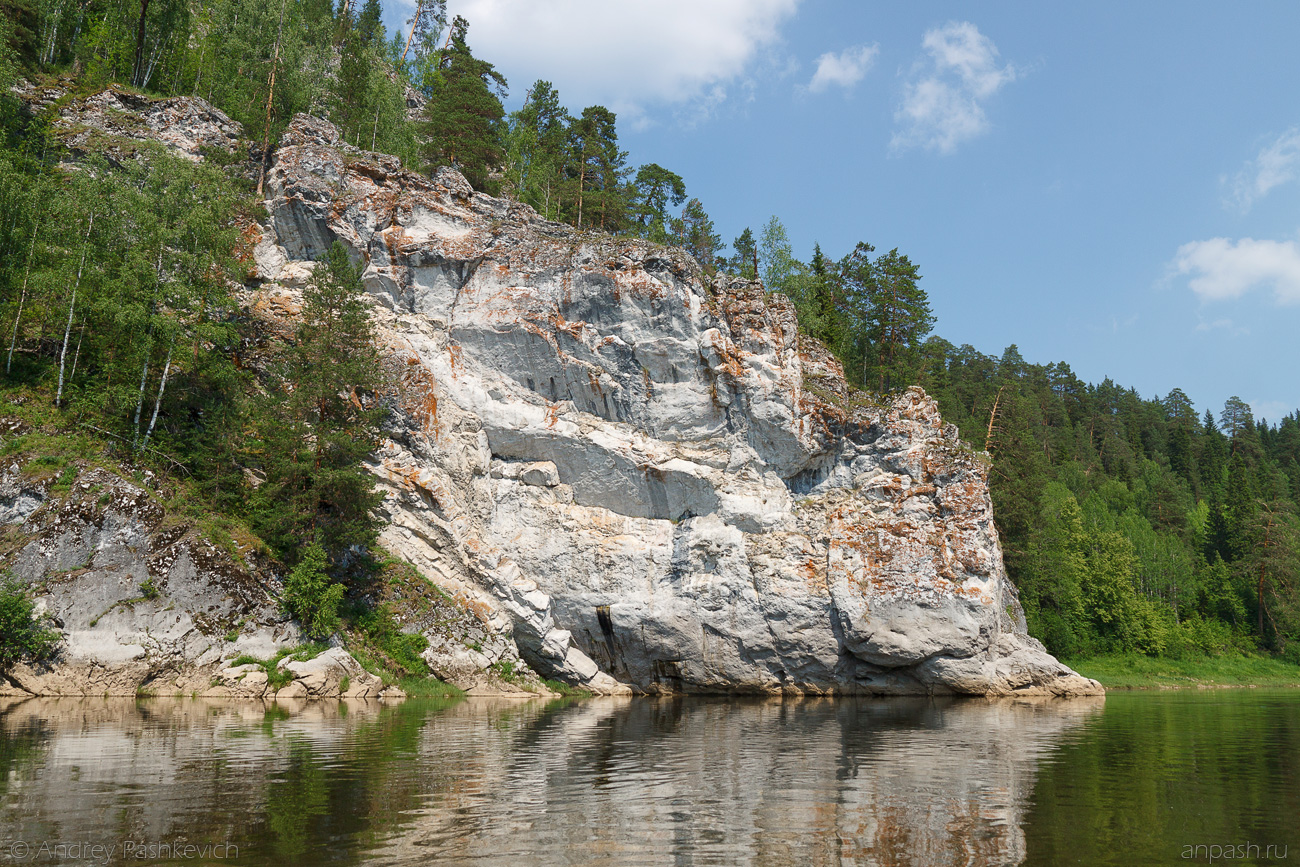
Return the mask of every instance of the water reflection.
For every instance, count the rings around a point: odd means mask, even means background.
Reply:
[[[91,840],[120,844],[125,841],[229,842],[243,864],[381,863],[592,864],[1010,864],[1025,858],[1024,816],[1031,802],[1038,760],[1104,708],[1098,700],[1000,700],[860,699],[773,701],[611,699],[552,703],[478,699],[456,703],[417,701],[386,707],[366,703],[314,704],[287,711],[252,703],[200,700],[30,700],[0,705],[0,836],[28,841]]]

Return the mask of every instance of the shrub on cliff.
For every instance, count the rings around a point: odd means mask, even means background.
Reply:
[[[0,587],[0,670],[7,669],[18,661],[44,659],[53,655],[61,638],[60,633],[46,626],[42,617],[36,615],[34,605],[25,588],[11,580],[6,580]]]
[[[285,583],[285,606],[300,623],[307,634],[314,638],[322,638],[331,634],[337,629],[339,621],[339,607],[344,595],[344,586],[333,581],[328,572],[327,556],[320,544],[312,544],[303,550],[300,561],[290,573]]]

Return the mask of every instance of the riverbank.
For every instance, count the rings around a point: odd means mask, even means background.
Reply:
[[[1300,665],[1269,657],[1230,656],[1184,660],[1128,655],[1116,655],[1061,660],[1085,677],[1096,679],[1108,690],[1231,687],[1247,687],[1252,686],[1283,687],[1300,686]]]

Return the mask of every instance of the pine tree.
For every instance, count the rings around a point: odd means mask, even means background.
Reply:
[[[800,325],[808,335],[821,341],[828,348],[843,357],[845,350],[845,340],[848,334],[849,324],[845,311],[841,309],[839,288],[840,276],[838,269],[832,269],[831,264],[824,255],[819,244],[814,244],[814,252],[807,269],[794,281],[795,291],[794,301]]]
[[[839,263],[839,274],[850,303],[855,328],[861,328],[858,344],[863,354],[863,381],[867,380],[867,370],[871,367],[872,378],[882,392],[908,384],[917,369],[917,352],[935,322],[925,291],[918,284],[920,277],[917,267],[896,248],[874,259],[869,255],[874,249],[869,244],[859,243],[853,252]]]
[[[548,81],[539,80],[530,88],[523,106],[509,116],[506,137],[506,164],[504,193],[530,205],[547,219],[560,219],[565,201],[565,174],[568,128],[572,121],[566,109],[560,103],[558,93]]]
[[[750,227],[746,227],[741,234],[732,242],[732,247],[735,252],[727,264],[730,270],[739,276],[749,279],[757,279],[758,273],[757,269],[758,257],[757,245]]]
[[[695,197],[688,201],[676,226],[679,244],[694,256],[706,273],[711,274],[717,270],[717,260],[724,246],[700,200]]]
[[[439,80],[432,88],[425,110],[423,130],[426,140],[423,150],[427,167],[431,169],[446,165],[457,167],[476,189],[490,191],[490,171],[503,163],[505,154],[502,142],[502,120],[505,114],[500,99],[505,95],[506,79],[489,63],[474,57],[466,41],[468,22],[458,15],[452,22],[449,47],[442,52],[437,69]]]
[[[642,236],[659,243],[665,243],[669,240],[668,229],[670,219],[668,205],[679,206],[686,200],[686,186],[681,176],[654,163],[640,166],[633,183],[636,190],[636,220],[639,232]]]
[[[619,232],[630,223],[634,194],[628,184],[627,152],[619,148],[615,113],[599,105],[583,111],[584,119],[590,110],[596,118],[593,126],[597,137],[595,153],[594,178],[597,187],[596,206],[593,211],[599,211],[598,226],[603,231]]]
[[[446,24],[446,0],[417,0],[415,10],[411,18],[406,22],[410,29],[398,60],[399,65],[417,88],[421,86],[424,71],[433,69],[438,50],[438,40]]]
[[[570,214],[574,225],[581,229],[584,225],[615,231],[624,225],[628,217],[631,196],[626,186],[626,152],[619,150],[615,114],[602,106],[589,106],[583,110],[581,116],[570,123],[568,130],[569,155],[566,172],[572,186]]]
[[[383,497],[375,492],[373,477],[360,466],[376,445],[384,410],[378,405],[379,361],[359,274],[342,245],[337,241],[317,267],[311,284],[305,289],[299,327],[261,408],[259,452],[252,457],[260,462],[266,477],[254,497],[254,520],[263,535],[288,562],[295,562],[304,546],[318,543],[335,564],[350,547],[371,545],[379,524],[370,512]]]

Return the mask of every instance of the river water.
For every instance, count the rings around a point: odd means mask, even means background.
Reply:
[[[654,699],[407,701],[401,704],[319,703],[291,708],[201,699],[0,699],[0,863],[349,864],[617,865],[1060,864],[1287,863],[1300,860],[1300,691],[1217,690],[1126,694],[1075,700],[889,699],[784,700]]]

